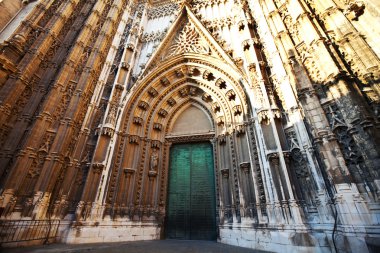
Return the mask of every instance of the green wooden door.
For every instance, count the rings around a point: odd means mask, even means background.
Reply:
[[[195,143],[193,144],[177,144],[172,146],[170,153],[168,200],[166,231],[167,238],[175,239],[200,240],[216,240],[216,224],[215,215],[216,213],[213,159],[212,146],[210,143]]]

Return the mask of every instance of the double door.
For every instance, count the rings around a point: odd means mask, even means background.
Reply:
[[[170,153],[169,178],[167,216],[166,229],[166,237],[172,239],[201,240],[216,240],[216,219],[215,184],[213,157],[212,146],[210,143],[192,143],[190,144],[176,144],[171,147]]]

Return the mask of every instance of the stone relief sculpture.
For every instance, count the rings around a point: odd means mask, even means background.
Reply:
[[[0,46],[0,231],[7,223],[14,227],[8,231],[16,231],[20,220],[26,224],[39,223],[49,227],[56,220],[60,224],[53,237],[62,242],[73,243],[159,239],[167,236],[167,221],[170,216],[168,192],[173,147],[184,144],[208,143],[211,152],[194,152],[194,161],[207,155],[212,167],[213,203],[215,202],[214,232],[219,242],[270,251],[305,251],[373,252],[379,249],[380,227],[379,126],[380,30],[368,24],[378,24],[380,4],[376,1],[242,0],[155,0],[145,1],[111,0],[85,1],[42,0],[24,7],[12,22],[18,22],[13,33]],[[186,131],[177,136],[173,130],[177,121],[189,108],[196,108],[211,123],[206,133]],[[30,224],[31,235],[38,230]],[[200,117],[187,119],[196,122]]]
[[[170,52],[168,56],[171,56],[186,53],[194,53],[207,54],[208,52],[207,48],[203,45],[201,40],[191,23],[187,23],[182,30],[177,36],[175,40],[173,45],[169,48],[169,52]]]
[[[150,170],[152,171],[156,171],[158,170],[159,158],[158,153],[156,149],[153,149],[150,159]]]

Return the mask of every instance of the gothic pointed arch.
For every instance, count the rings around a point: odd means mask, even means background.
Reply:
[[[183,106],[178,111],[172,118],[167,129],[170,131],[167,134],[175,136],[182,135],[198,134],[207,133],[211,133],[215,131],[215,127],[213,123],[212,116],[211,112],[201,104],[195,100],[189,99],[188,103],[183,103]]]
[[[126,206],[141,206],[154,208],[156,215],[164,211],[166,192],[168,157],[170,143],[177,142],[186,142],[208,140],[215,140],[226,134],[234,132],[245,123],[247,111],[247,98],[241,83],[241,79],[236,78],[239,74],[233,68],[221,60],[206,56],[190,53],[183,55],[176,55],[161,63],[135,84],[125,101],[121,116],[121,123],[116,132],[121,133],[116,145],[114,155],[110,185],[121,185],[120,178],[116,176],[120,171],[124,171],[133,177],[132,185],[129,185],[128,198],[122,197],[115,189],[109,188],[107,200],[111,209],[121,205]],[[173,126],[177,118],[192,105],[202,111],[210,121],[212,127],[210,131],[198,134],[187,133],[183,136],[171,136]],[[150,158],[157,153],[160,158],[156,171],[150,171]],[[155,194],[148,194],[154,187]],[[114,213],[110,209],[109,213]]]

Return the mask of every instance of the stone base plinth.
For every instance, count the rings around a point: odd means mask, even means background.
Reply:
[[[276,230],[269,228],[259,228],[232,226],[222,226],[220,229],[220,233],[219,242],[227,244],[260,250],[267,251],[284,253],[289,252],[331,252],[331,242],[329,241],[331,237],[324,233],[315,233],[299,232],[294,229],[286,229]]]
[[[84,223],[78,222],[73,226],[69,228],[66,236],[62,238],[62,242],[70,244],[90,243],[111,242],[137,241],[140,240],[155,240],[160,239],[160,235],[161,229],[156,223],[138,222],[128,222],[106,221],[99,222],[88,222]]]

